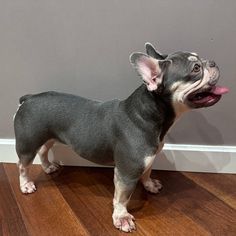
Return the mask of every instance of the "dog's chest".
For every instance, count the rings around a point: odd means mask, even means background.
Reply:
[[[164,142],[161,142],[159,145],[157,150],[155,154],[153,155],[146,156],[144,160],[144,166],[145,170],[143,171],[145,171],[150,168],[151,168],[152,165],[158,153],[160,153],[162,151],[164,144]]]

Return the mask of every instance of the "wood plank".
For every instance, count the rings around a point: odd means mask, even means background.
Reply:
[[[18,184],[18,172],[16,166],[12,164],[4,164],[4,168],[0,165],[0,231],[0,235],[42,235],[107,235],[127,235],[114,228],[112,221],[112,201],[114,189],[113,180],[113,169],[104,168],[64,167],[60,173],[49,176],[43,173],[40,166],[33,166],[32,176],[36,181],[38,189],[36,193],[31,195],[21,195]],[[152,176],[162,181],[164,188],[160,194],[155,195],[147,193],[139,183],[128,207],[136,219],[137,229],[139,229],[131,235],[179,235],[183,236],[196,235],[236,235],[236,211],[234,206],[236,198],[234,191],[236,180],[233,175],[185,173],[164,171],[154,171]],[[9,212],[9,206],[14,207]]]
[[[114,187],[113,186],[113,172],[111,169],[99,168],[86,168],[70,167],[66,167],[61,175],[54,179],[58,187],[66,200],[76,214],[79,219],[86,225],[91,235],[127,235],[126,233],[122,233],[113,226],[112,219],[112,203]],[[133,233],[132,235],[144,235],[141,230]]]
[[[87,206],[86,212],[90,211],[94,213],[95,221],[98,221],[100,225],[107,229],[108,233],[106,235],[118,235],[118,231],[113,227],[111,218],[112,210],[112,201],[114,188],[113,183],[113,170],[102,168],[83,168],[67,167],[63,174],[64,177],[60,176],[59,179],[55,180],[59,186],[58,187],[62,192],[64,196],[73,209],[77,209],[78,215],[79,218],[83,213],[79,210],[83,206],[78,206],[79,200]],[[158,210],[159,206],[157,207],[146,199],[148,195],[143,189],[141,185],[139,185],[133,196],[129,207],[136,220],[138,230],[131,235],[153,235],[171,233],[169,234],[178,233],[184,235],[189,235],[189,232],[193,232],[199,235],[207,235],[207,231],[189,218],[181,214],[176,210],[169,210],[166,215],[159,214]],[[98,227],[96,226],[97,232],[95,235],[104,235],[102,231],[98,230]],[[89,219],[84,217],[84,225],[89,225]],[[174,212],[179,218],[173,217]],[[74,193],[74,200],[71,199],[73,194]],[[182,224],[177,224],[177,222],[182,222]],[[72,181],[76,179],[76,182]],[[157,199],[152,200],[156,201]]]
[[[38,188],[37,192],[29,195],[25,195],[20,192],[18,180],[18,173],[16,165],[12,164],[3,165],[4,167],[11,185],[14,191],[16,199],[19,204],[20,210],[27,229],[30,235],[90,235],[81,223],[77,218],[60,193],[52,180],[50,176],[46,175],[42,170],[40,166],[34,165],[31,172],[31,175],[35,182]]]
[[[182,174],[186,175],[185,176],[193,181],[198,185],[199,185],[216,196],[216,197],[220,199],[224,202],[226,203],[234,209],[236,209],[236,193],[235,189],[236,183],[236,175],[230,174],[216,174],[210,173],[212,174],[206,173],[194,173],[186,172]]]
[[[3,164],[0,163],[0,213],[1,229],[2,235],[6,236],[7,235],[28,235],[24,222],[21,215],[16,201],[13,194],[3,167]]]
[[[160,178],[164,184],[163,196],[169,203],[168,205],[172,208],[178,209],[182,213],[180,214],[188,217],[213,235],[235,235],[236,231],[236,211],[219,199],[203,188],[184,176],[181,172],[159,172]],[[154,176],[157,176],[157,172],[154,172]],[[154,204],[158,204],[155,201]]]
[[[200,225],[192,219],[186,215],[181,212],[176,206],[175,201],[170,201],[166,196],[165,189],[158,194],[147,193],[141,185],[140,183],[133,197],[132,201],[136,201],[141,198],[143,202],[143,205],[140,209],[140,205],[136,210],[133,205],[130,213],[134,213],[140,228],[141,228],[145,231],[146,235],[179,235],[183,236],[195,235],[210,235],[210,233]]]

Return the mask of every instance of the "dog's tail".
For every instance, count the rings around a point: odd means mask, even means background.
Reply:
[[[30,94],[26,94],[28,95],[25,95],[21,97],[20,96],[19,103],[21,104],[27,100],[31,97],[33,96]]]

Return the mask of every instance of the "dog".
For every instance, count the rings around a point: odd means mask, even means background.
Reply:
[[[137,71],[143,82],[127,99],[102,102],[87,99],[79,96],[51,91],[33,95],[26,95],[20,98],[20,104],[14,119],[14,127],[16,142],[16,149],[19,159],[19,180],[22,193],[27,194],[35,192],[36,188],[29,176],[29,167],[38,152],[42,163],[43,170],[48,174],[58,170],[59,164],[48,162],[48,151],[56,141],[69,145],[79,156],[96,163],[107,165],[114,165],[114,180],[115,190],[113,202],[114,209],[112,216],[114,226],[122,231],[129,232],[135,230],[134,218],[127,210],[127,205],[139,179],[146,190],[152,193],[158,193],[162,187],[160,181],[150,177],[152,165],[157,154],[162,150],[165,136],[170,128],[181,115],[188,110],[211,106],[218,102],[223,94],[229,92],[226,87],[216,86],[220,75],[218,67],[215,62],[201,59],[196,53],[184,52],[177,52],[167,55],[159,53],[150,43],[146,43],[146,54],[137,52],[131,54],[130,61]]]

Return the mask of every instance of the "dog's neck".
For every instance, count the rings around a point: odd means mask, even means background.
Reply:
[[[160,94],[156,92],[151,92],[147,90],[146,85],[142,85],[132,93],[127,99],[123,101],[127,112],[131,120],[135,118],[135,122],[140,122],[140,126],[143,125],[153,129],[153,132],[160,131],[160,136],[159,138],[161,142],[165,135],[174,122],[176,117],[174,109],[172,103],[170,94]]]

